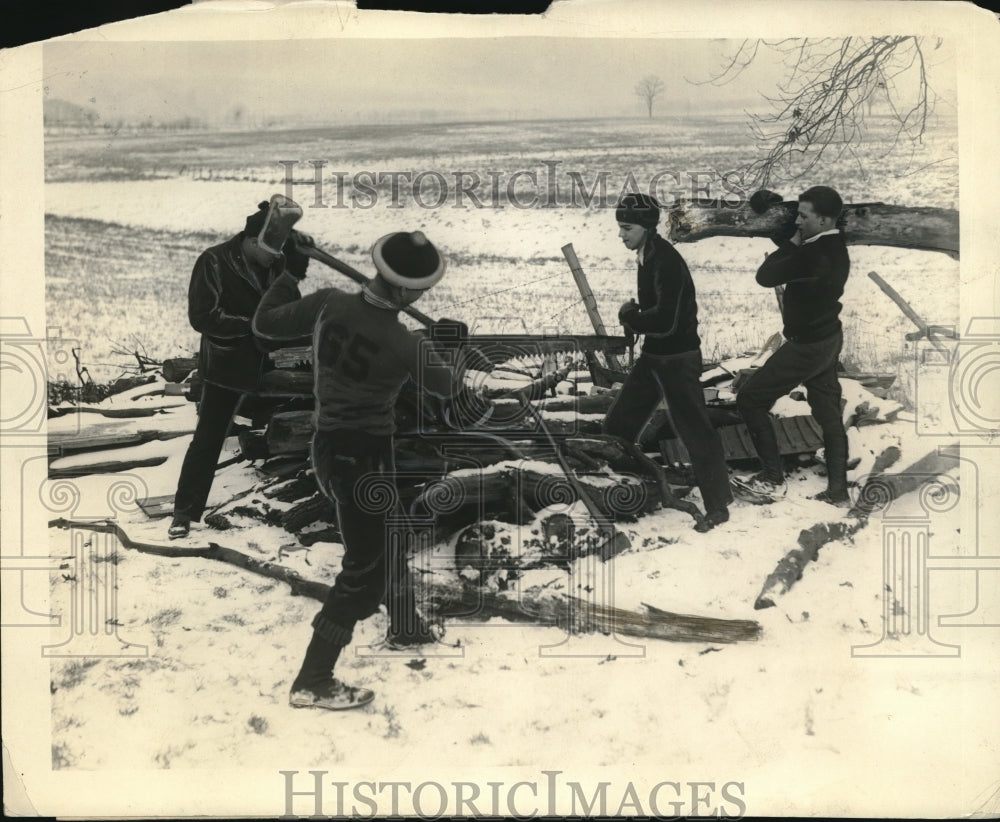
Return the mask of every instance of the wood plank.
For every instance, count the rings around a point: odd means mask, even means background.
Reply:
[[[114,473],[131,470],[138,468],[153,467],[163,464],[167,459],[166,455],[152,458],[112,461],[104,461],[65,468],[49,468],[48,475],[50,479],[79,477],[96,474]]]
[[[822,430],[811,414],[792,417],[781,417],[774,419],[780,454],[787,455],[813,452],[823,446]],[[726,460],[744,460],[757,458],[757,454],[745,423],[729,425],[718,428]],[[690,461],[681,441],[674,438],[659,441],[661,456],[671,465]]]

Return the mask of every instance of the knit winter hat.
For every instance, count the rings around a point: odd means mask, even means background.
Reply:
[[[249,236],[256,237],[263,228],[266,220],[269,207],[269,201],[264,201],[258,204],[258,211],[246,218],[244,233]]]
[[[630,193],[623,196],[619,202],[616,211],[616,221],[620,223],[626,223],[638,225],[648,228],[654,227],[659,222],[660,212],[659,203],[652,196],[640,193]]]
[[[428,289],[441,279],[445,272],[446,262],[435,247],[421,231],[413,232],[396,232],[382,237],[375,244],[372,250],[372,259],[379,274],[392,285],[412,289]]]

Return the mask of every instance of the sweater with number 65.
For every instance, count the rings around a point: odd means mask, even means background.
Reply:
[[[359,293],[350,293],[334,288],[324,288],[299,299],[296,279],[287,273],[277,279],[265,294],[253,318],[253,333],[266,341],[289,340],[312,334],[315,406],[314,425],[317,430],[356,429],[376,435],[390,435],[395,432],[394,405],[401,389],[410,377],[422,388],[440,397],[453,397],[463,385],[453,369],[444,364],[421,335],[406,328],[399,320],[398,312],[372,304]]]

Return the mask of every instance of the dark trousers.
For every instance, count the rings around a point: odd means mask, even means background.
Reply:
[[[391,633],[416,628],[415,621],[415,603],[412,580],[407,563],[403,529],[398,524],[402,516],[394,476],[393,441],[391,436],[378,436],[355,430],[342,429],[334,431],[318,431],[313,438],[312,457],[314,472],[321,491],[335,503],[344,550],[342,567],[313,625],[317,632],[335,645],[349,645],[355,624],[375,613],[383,600],[388,605]],[[395,524],[386,522],[392,516]]]
[[[214,480],[215,471],[224,441],[233,417],[240,405],[244,396],[241,392],[204,382],[202,397],[199,406],[197,426],[186,453],[178,481],[174,502],[174,515],[186,517],[193,521],[200,521]]]
[[[836,368],[843,341],[842,332],[838,331],[835,335],[819,342],[801,343],[786,341],[749,379],[737,396],[738,409],[746,423],[764,470],[770,479],[777,482],[784,480],[779,448],[770,410],[775,401],[801,383],[805,386],[812,415],[822,428],[828,475],[828,489],[832,494],[843,495],[847,490],[846,467],[848,452],[847,438],[842,419],[841,390]]]
[[[636,360],[604,422],[603,429],[606,434],[620,436],[635,443],[661,400],[665,398],[673,427],[690,455],[694,472],[707,512],[724,510],[732,500],[729,478],[720,437],[709,417],[700,383],[702,359],[700,350],[673,355],[653,356],[643,354]]]

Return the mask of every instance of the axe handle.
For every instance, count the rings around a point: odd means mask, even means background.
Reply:
[[[311,258],[323,263],[346,276],[362,286],[370,284],[371,279],[356,269],[322,250],[313,246],[301,248],[302,253]],[[420,322],[424,325],[430,327],[435,322],[428,316],[411,305],[402,307],[402,311]]]

